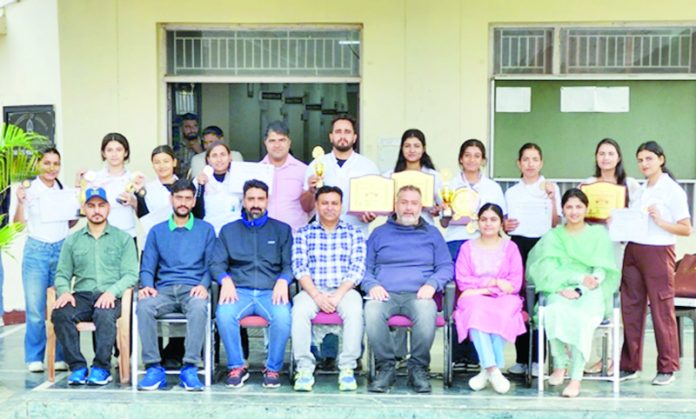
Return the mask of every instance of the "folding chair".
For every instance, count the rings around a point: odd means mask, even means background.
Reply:
[[[267,329],[269,326],[269,322],[261,316],[255,315],[252,315],[244,317],[240,320],[240,328],[250,328]],[[290,381],[292,381],[294,374],[294,365],[292,361],[292,347],[291,345],[290,357],[290,361],[288,367],[288,373]],[[291,340],[289,338],[288,342],[291,344]]]
[[[116,323],[117,329],[117,339],[116,344],[119,351],[118,363],[120,384],[128,384],[130,380],[130,371],[128,366],[130,361],[130,343],[131,305],[133,293],[133,288],[125,290],[121,299],[121,315]],[[52,321],[52,313],[56,299],[56,291],[54,287],[47,288],[46,326],[47,340],[46,351],[48,378],[48,382],[55,382],[55,364],[56,336]],[[91,322],[80,322],[75,326],[79,332],[96,332],[96,326]]]
[[[213,351],[212,338],[213,330],[211,308],[211,296],[209,293],[207,304],[207,314],[206,329],[204,347],[204,363],[203,372],[197,372],[204,375],[204,381],[207,388],[211,387],[214,366],[212,361],[213,357]],[[137,311],[137,298],[134,298],[132,306],[133,330],[133,354],[130,367],[133,380],[132,385],[134,390],[137,389],[138,375],[146,372],[138,369],[140,356],[138,323],[136,315]],[[174,325],[185,325],[187,322],[186,316],[182,313],[170,313],[157,318],[158,326],[159,331],[165,331],[164,325],[170,328]],[[180,374],[180,370],[164,370],[167,375],[176,375]],[[167,333],[170,337],[175,335]]]
[[[613,306],[611,318],[604,320],[597,328],[603,332],[602,339],[602,373],[597,376],[585,375],[582,380],[598,380],[611,381],[613,384],[613,392],[615,396],[619,394],[620,388],[620,375],[619,370],[620,348],[621,313],[620,308],[620,295],[618,291],[613,294]],[[543,372],[541,366],[544,359],[545,340],[544,325],[544,317],[546,305],[546,296],[540,295],[537,315],[538,321],[538,358],[540,361],[540,368],[538,380],[538,392],[541,396],[544,391],[544,382],[548,377]],[[608,375],[607,359],[608,351],[608,336],[611,335],[613,339],[612,355],[613,359],[612,375]]]
[[[438,314],[436,318],[435,327],[443,329],[443,387],[451,387],[453,378],[452,365],[452,355],[450,343],[450,339],[452,323],[451,315],[453,310],[455,289],[455,284],[451,282],[445,288],[444,298],[441,292],[435,294],[433,298],[436,302]],[[413,325],[412,321],[405,315],[394,315],[388,319],[387,324],[391,329],[398,328],[404,328],[409,335]],[[376,374],[376,368],[374,355],[371,350],[368,341],[369,380],[372,381]]]

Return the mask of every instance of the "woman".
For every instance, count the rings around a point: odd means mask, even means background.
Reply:
[[[638,167],[647,180],[639,190],[638,197],[631,202],[630,208],[648,212],[647,234],[627,244],[624,257],[621,292],[621,302],[624,325],[624,341],[620,365],[622,379],[637,378],[637,372],[642,369],[643,343],[647,300],[650,304],[650,309],[658,351],[657,374],[651,383],[655,385],[667,385],[674,381],[673,373],[679,369],[679,348],[674,306],[675,236],[689,236],[692,230],[686,193],[673,178],[666,166],[666,157],[660,145],[653,140],[639,145],[637,152]]]
[[[510,384],[500,371],[504,366],[504,356],[503,351],[505,342],[513,342],[517,336],[525,332],[525,327],[522,315],[522,300],[518,294],[523,280],[523,267],[518,249],[514,242],[501,237],[503,217],[502,209],[498,205],[487,203],[478,212],[480,238],[463,243],[457,259],[455,267],[456,283],[461,292],[453,316],[460,342],[467,336],[474,343],[481,367],[481,372],[469,380],[469,387],[475,391],[483,389],[490,380],[495,391],[502,394],[509,390]]]
[[[486,150],[482,142],[476,139],[470,139],[463,142],[460,148],[458,160],[462,172],[450,181],[450,187],[454,192],[461,188],[469,188],[478,193],[478,201],[475,205],[477,212],[484,203],[494,203],[501,207],[504,213],[506,207],[502,189],[497,183],[484,175],[482,169],[486,162]],[[461,245],[468,240],[479,237],[478,231],[469,232],[466,225],[458,225],[448,219],[441,219],[441,225],[446,228],[445,236],[452,259],[456,260],[457,254]]]
[[[626,187],[627,206],[635,199],[640,187],[639,183],[633,178],[627,176],[623,166],[622,153],[619,144],[614,140],[610,138],[604,138],[597,144],[595,152],[595,175],[586,179],[581,184],[592,184],[598,182],[605,182],[618,185],[622,185]],[[602,345],[600,337],[596,336],[593,343],[592,351],[585,373],[600,373],[602,366],[601,357],[602,349]],[[623,261],[624,247],[623,243],[615,242],[614,247],[617,264],[620,267]],[[612,345],[611,336],[609,336],[609,345]]]
[[[16,193],[18,202],[14,222],[25,224],[28,235],[24,249],[22,265],[22,276],[26,311],[25,352],[25,362],[30,372],[42,372],[46,343],[46,333],[45,326],[47,289],[53,285],[61,248],[64,240],[68,236],[71,221],[42,221],[47,207],[41,205],[41,200],[49,199],[50,192],[64,189],[57,177],[61,166],[61,156],[56,148],[48,148],[41,153],[38,164],[39,176],[30,183],[28,187],[19,186]],[[59,344],[56,348],[56,370],[67,370],[67,365],[63,360],[62,351]]]
[[[220,141],[211,145],[206,152],[206,161],[208,165],[199,175],[194,182],[197,187],[196,205],[193,211],[194,216],[201,218],[213,225],[217,235],[225,224],[241,218],[241,204],[242,196],[241,192],[231,192],[230,187],[231,156],[229,147]]]
[[[521,173],[520,181],[505,191],[505,198],[508,210],[508,217],[505,221],[504,228],[519,249],[524,267],[526,265],[528,254],[542,236],[560,222],[561,205],[559,187],[554,183],[548,182],[541,173],[544,164],[542,149],[535,143],[525,143],[519,150],[518,154],[517,165]],[[516,352],[516,363],[507,371],[514,375],[526,374],[529,354],[529,338],[534,339],[535,332],[530,330],[519,336],[515,342]],[[538,375],[538,368],[537,355],[533,353],[532,375]],[[526,299],[526,286],[521,289],[521,296]]]
[[[157,179],[151,181],[143,186],[144,176],[139,176],[135,181],[135,191],[144,190],[144,193],[136,193],[135,196],[137,200],[137,215],[141,220],[144,232],[145,242],[150,229],[154,224],[166,220],[172,212],[172,208],[170,200],[170,191],[171,185],[179,178],[174,174],[177,164],[177,160],[173,150],[168,144],[155,147],[151,154],[151,160]]]
[[[105,189],[110,206],[108,222],[112,225],[128,233],[135,239],[137,234],[135,210],[137,206],[137,201],[134,195],[128,188],[135,180],[125,165],[130,156],[129,142],[124,135],[117,133],[109,133],[103,139],[101,145],[101,156],[105,164],[104,168],[97,172],[94,179],[84,179],[87,170],[82,170],[78,173],[76,187],[80,188],[83,178],[90,186],[101,187]]]
[[[561,385],[567,372],[571,380],[562,393],[563,397],[576,397],[579,393],[585,364],[590,354],[594,331],[612,310],[612,294],[617,290],[619,274],[614,257],[612,245],[605,227],[586,224],[584,219],[587,212],[588,199],[582,191],[574,188],[567,191],[562,197],[562,210],[566,223],[546,233],[529,254],[526,276],[547,299],[544,317],[544,325],[553,359],[553,372],[548,380],[550,385]]]
[[[408,129],[403,134],[401,138],[400,150],[394,170],[390,170],[383,175],[390,178],[393,174],[408,170],[420,171],[424,173],[432,175],[434,179],[434,201],[435,205],[431,208],[425,208],[421,215],[425,221],[432,225],[434,221],[433,217],[439,215],[441,200],[439,192],[442,188],[442,180],[426,150],[426,142],[424,133],[420,130],[416,129]]]

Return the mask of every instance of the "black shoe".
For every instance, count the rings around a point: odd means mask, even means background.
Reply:
[[[332,372],[336,370],[337,369],[336,364],[336,359],[334,358],[328,357],[323,359],[319,366],[319,369],[323,371],[327,371]]]
[[[389,391],[390,387],[395,383],[396,377],[396,371],[393,365],[386,365],[378,369],[374,379],[369,383],[368,388],[368,392],[384,393]]]
[[[162,362],[162,367],[166,370],[178,370],[182,368],[181,362],[179,360],[173,359],[164,359]]]
[[[424,368],[420,367],[414,367],[409,369],[408,376],[408,384],[415,392],[420,393],[430,393],[432,389],[431,388],[430,377],[428,372]]]

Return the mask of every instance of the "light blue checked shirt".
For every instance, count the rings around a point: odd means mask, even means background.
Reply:
[[[360,230],[350,224],[340,220],[333,232],[326,231],[321,224],[317,221],[300,228],[294,236],[292,251],[292,267],[294,276],[299,279],[305,276],[310,276],[317,287],[323,291],[337,289],[344,281],[351,281],[357,286],[365,275],[366,246],[363,234]]]

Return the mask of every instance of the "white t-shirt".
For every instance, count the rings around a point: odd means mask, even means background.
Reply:
[[[144,250],[150,229],[150,224],[144,220],[148,217],[154,217],[150,220],[156,219],[161,221],[165,214],[169,215],[173,212],[171,200],[171,192],[163,185],[159,179],[156,179],[149,182],[145,185],[146,194],[144,199],[149,213],[141,218],[141,225],[143,229],[144,242],[142,247]]]
[[[231,178],[228,172],[221,183],[213,176],[211,176],[205,186],[204,200],[205,208],[205,215],[204,220],[214,226],[216,237],[224,225],[237,220],[241,218],[242,202],[242,193],[231,192],[229,182]],[[197,178],[194,182],[197,189],[199,188]],[[232,164],[230,170],[234,170],[234,164]]]
[[[675,223],[684,219],[690,218],[689,210],[686,192],[667,174],[663,173],[654,186],[649,187],[646,182],[640,187],[637,199],[631,202],[630,208],[647,211],[647,207],[656,204],[662,218],[669,223]],[[642,240],[635,242],[640,244],[665,246],[676,244],[676,236],[657,226],[651,217],[649,217],[647,233]]]
[[[506,205],[503,193],[501,187],[494,181],[485,176],[483,173],[480,173],[480,178],[478,182],[474,184],[470,184],[465,178],[462,172],[460,175],[453,178],[450,183],[451,189],[455,191],[461,188],[471,188],[479,194],[479,202],[477,206],[477,212],[485,203],[493,203],[499,205],[505,215],[507,212]],[[478,230],[473,233],[469,233],[464,225],[460,225],[450,224],[447,228],[445,234],[446,241],[467,240],[478,238],[480,234]]]
[[[530,217],[526,220],[522,219],[518,219],[520,225],[514,230],[507,233],[511,235],[520,236],[531,238],[538,238],[542,236],[551,228],[553,212],[552,204],[542,186],[545,181],[544,177],[540,176],[538,180],[532,184],[526,184],[520,178],[520,181],[506,190],[505,195],[509,217],[515,218],[517,213]],[[562,212],[560,191],[558,185],[554,183],[556,213],[560,216]],[[529,211],[529,208],[537,208],[543,209],[540,211]],[[526,205],[527,211],[517,210]]]
[[[126,232],[133,237],[137,235],[136,226],[136,216],[133,207],[119,203],[117,199],[120,194],[126,191],[126,186],[132,179],[132,175],[127,169],[121,174],[117,176],[110,176],[106,167],[96,173],[96,179],[89,186],[101,187],[105,189],[110,207],[110,212],[108,218],[109,224]]]
[[[36,240],[46,243],[56,243],[66,238],[69,232],[69,225],[67,221],[42,222],[42,217],[40,201],[42,195],[47,192],[53,190],[61,190],[57,182],[50,188],[43,183],[38,177],[31,182],[31,186],[26,189],[26,199],[24,207],[24,216],[27,221],[26,226],[29,237]]]
[[[335,186],[340,188],[343,192],[342,211],[341,219],[360,229],[367,237],[368,229],[368,224],[362,222],[360,218],[353,215],[347,214],[350,200],[350,192],[349,187],[351,178],[379,174],[378,168],[372,161],[356,152],[352,152],[351,156],[346,160],[343,166],[339,166],[336,158],[333,152],[324,155],[321,161],[324,165],[323,184],[329,186]],[[303,188],[306,192],[309,188],[309,177],[315,174],[314,169],[315,161],[312,161],[306,170]]]
[[[443,184],[442,179],[438,171],[436,170],[425,167],[422,167],[420,171],[427,174],[433,175],[434,179],[434,202],[441,205],[442,201],[439,192],[442,188]],[[421,213],[421,217],[429,224],[434,225],[434,220],[433,216],[429,213],[430,208],[423,208]],[[393,170],[389,170],[382,175],[390,179],[394,172]]]
[[[207,164],[205,156],[207,155],[205,151],[194,155],[191,160],[190,169],[189,174],[191,179],[196,179],[206,165]],[[231,153],[231,160],[236,161],[243,162],[244,158],[240,152],[233,150],[232,149]]]

